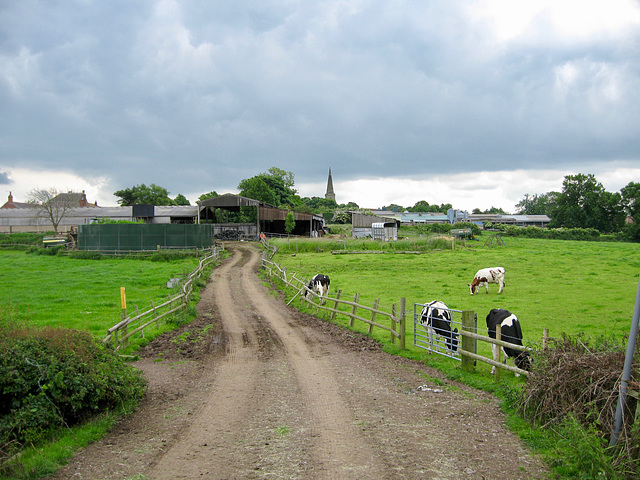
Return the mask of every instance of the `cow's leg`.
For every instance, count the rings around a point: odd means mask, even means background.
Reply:
[[[498,292],[500,295],[503,291],[504,286],[504,282],[502,279],[499,283],[499,290]]]
[[[485,282],[484,287],[485,285],[486,293],[487,295],[489,292],[488,293],[489,287],[488,288],[489,283],[487,282]]]

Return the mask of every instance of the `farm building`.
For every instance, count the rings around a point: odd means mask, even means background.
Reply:
[[[199,223],[213,223],[216,236],[225,238],[242,237],[255,238],[260,232],[270,235],[286,235],[285,222],[288,211],[260,201],[232,194],[226,194],[198,202],[200,209]],[[323,234],[324,218],[319,215],[298,212],[294,212],[295,226],[291,234],[302,236],[317,236]],[[243,213],[248,221],[238,223],[225,221],[229,217],[229,212],[238,213]]]
[[[152,208],[134,213],[134,207],[129,206],[113,207],[98,207],[94,206],[72,208],[67,211],[61,220],[58,228],[59,234],[77,230],[77,226],[95,223],[101,219],[109,219],[117,221],[134,221],[143,220],[147,223],[160,223],[164,224],[181,223],[196,223],[198,218],[198,206],[173,206],[169,207],[147,206]],[[35,232],[47,232],[53,230],[51,221],[36,208],[31,207],[23,208],[0,209],[0,233]]]
[[[352,212],[352,237],[359,238],[369,237],[386,241],[391,240],[397,240],[397,221],[392,219],[373,215],[367,215],[357,212]]]
[[[256,238],[260,232],[276,235],[285,235],[285,220],[288,212],[263,202],[231,194],[227,194],[200,202],[195,206],[165,206],[143,205],[112,207],[99,207],[92,204],[70,208],[65,213],[58,227],[59,234],[77,230],[78,226],[96,223],[100,219],[128,221],[143,221],[147,224],[190,224],[209,223],[213,225],[213,235],[232,238]],[[50,220],[31,204],[14,202],[10,194],[9,201],[0,211],[0,232],[5,233],[32,232],[45,232],[53,230]],[[321,232],[325,222],[323,216],[294,212],[295,226],[292,235],[316,236]],[[229,216],[229,212],[243,212],[252,220],[242,223],[221,221]]]

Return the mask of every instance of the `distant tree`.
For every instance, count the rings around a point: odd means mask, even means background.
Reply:
[[[452,208],[452,204],[447,204],[435,205],[437,204],[430,205],[426,200],[420,200],[412,207],[408,207],[406,210],[410,212],[422,212],[441,213],[445,213]]]
[[[201,194],[198,198],[199,201],[201,201],[217,197],[220,195],[216,192],[214,191],[210,191],[212,192]]]
[[[240,190],[240,195],[249,198],[273,205],[278,206],[277,198],[275,192],[270,187],[263,176],[255,176],[241,181],[237,188]]]
[[[606,233],[619,231],[623,225],[624,219],[623,208],[621,204],[621,194],[613,194],[605,190],[602,184],[598,182],[593,174],[578,174],[566,176],[563,182],[563,191],[558,195],[555,207],[551,215],[552,221],[550,226],[554,227],[563,226],[569,228],[593,228]]]
[[[416,202],[413,207],[409,207],[408,206],[407,211],[412,212],[430,212],[431,206],[428,202],[424,200],[419,200],[421,201]]]
[[[548,193],[537,195],[539,194],[525,194],[525,196],[516,206],[516,214],[527,215],[546,215],[550,216],[552,211],[555,207],[559,192],[548,192]]]
[[[187,206],[191,204],[190,203],[188,199],[181,194],[179,194],[173,199],[174,205],[183,205]]]
[[[636,182],[631,182],[621,189],[622,198],[621,202],[625,212],[630,217],[631,217],[636,224],[640,224],[640,183]]]
[[[352,217],[350,213],[346,211],[336,211],[332,219],[332,223],[341,224],[348,224],[352,223]]]
[[[295,219],[295,214],[291,211],[289,211],[286,216],[285,219],[285,230],[287,234],[291,234],[295,228],[296,224]]]
[[[58,227],[62,220],[71,208],[79,206],[74,201],[76,200],[71,196],[61,195],[56,188],[50,188],[48,189],[35,189],[30,192],[28,196],[29,201],[37,211],[37,215],[48,219],[51,223],[54,229],[55,234],[58,234]]]
[[[302,203],[294,187],[294,174],[275,167],[271,167],[267,173],[262,173],[253,177],[241,181],[237,187],[240,192],[240,195],[267,203],[271,204],[277,207],[284,206],[296,206]]]
[[[399,205],[395,204],[391,204],[388,206],[384,206],[380,209],[390,211],[400,212],[400,213],[405,211],[405,208]]]
[[[327,199],[323,197],[303,197],[301,199],[301,203],[309,207],[316,212],[327,211],[331,211],[337,209],[338,205],[335,200]]]
[[[163,206],[174,205],[173,200],[169,196],[169,192],[164,188],[152,183],[148,186],[142,184],[114,192],[115,196],[120,197],[119,204],[123,206],[131,206],[137,204],[149,204],[159,206]]]
[[[499,214],[504,215],[508,213],[501,208],[492,206],[490,209],[485,209],[487,210],[482,211],[478,208],[473,209],[472,213],[475,214]]]
[[[359,205],[354,202],[349,202],[346,204],[342,204],[341,203],[340,208],[342,208],[350,210],[358,210],[360,209]]]

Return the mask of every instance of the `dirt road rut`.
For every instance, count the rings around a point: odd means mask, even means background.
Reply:
[[[198,319],[191,325],[145,348],[147,358],[137,362],[149,380],[149,392],[138,413],[118,426],[111,435],[84,450],[53,478],[100,479],[419,479],[516,479],[547,478],[544,465],[525,451],[518,439],[505,428],[495,400],[488,395],[445,380],[440,373],[418,363],[386,355],[370,341],[287,307],[256,276],[260,253],[254,244],[241,243],[230,246],[233,255],[217,267],[201,296]],[[205,346],[191,351],[185,345]],[[418,390],[423,384],[431,389]]]

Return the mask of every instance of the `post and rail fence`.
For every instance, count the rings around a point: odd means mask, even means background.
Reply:
[[[308,288],[308,282],[297,278],[296,274],[288,274],[285,268],[272,261],[277,249],[263,239],[261,243],[265,249],[262,256],[262,266],[269,276],[274,276],[296,291],[287,304],[291,304],[298,297],[317,308],[317,312],[321,309],[330,313],[330,320],[334,321],[338,314],[348,317],[349,327],[353,328],[355,320],[368,324],[368,334],[372,333],[374,327],[389,332],[391,344],[397,344],[402,350],[406,349],[406,298],[401,298],[399,304],[394,304],[389,311],[379,306],[379,299],[375,299],[373,307],[360,304],[360,293],[353,294],[353,300],[342,299],[343,292],[339,289],[334,296],[320,296]],[[513,366],[502,363],[503,353],[500,347],[498,361],[477,354],[477,341],[509,348],[520,351],[532,351],[530,347],[516,345],[501,340],[499,325],[495,339],[477,333],[476,312],[469,310],[458,311],[461,315],[459,336],[461,336],[460,345],[457,352],[459,356],[452,356],[460,361],[462,369],[466,371],[474,371],[477,360],[478,361],[518,374],[529,375],[529,372]],[[414,346],[438,353],[433,349],[416,345],[415,329],[419,323],[419,315],[414,312]],[[548,338],[548,330],[545,328],[543,335],[543,348]],[[338,306],[345,306],[348,308],[340,310]],[[380,318],[387,318],[386,322]],[[415,304],[415,307],[423,305]]]
[[[173,295],[168,295],[167,300],[157,305],[151,302],[151,308],[139,313],[137,305],[133,315],[128,314],[126,310],[126,302],[123,291],[121,321],[107,330],[107,334],[102,341],[106,343],[112,343],[116,351],[126,348],[132,336],[139,334],[144,338],[144,329],[180,311],[186,310],[193,291],[195,281],[200,278],[207,267],[214,261],[218,259],[222,248],[214,246],[207,255],[200,259],[198,267],[190,273],[180,285],[180,291]]]

